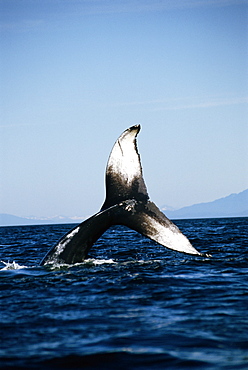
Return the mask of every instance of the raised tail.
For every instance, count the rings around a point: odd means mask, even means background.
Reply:
[[[136,138],[140,130],[140,125],[136,125],[131,127],[123,132],[114,145],[109,158],[106,170],[106,198],[100,212],[91,217],[72,230],[61,239],[49,252],[41,262],[42,265],[49,263],[66,263],[70,264],[83,261],[87,256],[90,249],[99,237],[112,225],[125,225],[164,246],[175,251],[196,255],[203,255],[194,248],[186,237],[181,232],[158,208],[154,203],[150,201],[145,183],[143,177],[141,164],[137,146]]]

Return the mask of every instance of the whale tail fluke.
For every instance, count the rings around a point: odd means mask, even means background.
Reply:
[[[105,179],[106,187],[106,198],[101,210],[108,208],[123,201],[123,200],[134,199],[142,201],[148,200],[149,198],[145,183],[143,177],[140,156],[138,152],[136,139],[140,129],[140,125],[135,125],[124,131],[116,141],[113,147],[109,157],[106,169],[106,175]]]
[[[181,232],[177,226],[164,215],[153,202],[149,201],[147,202],[136,202],[133,207],[129,207],[129,214],[125,215],[125,219],[122,220],[122,224],[136,231],[163,246],[176,251],[190,254],[195,255],[203,255],[195,249],[191,244],[185,235]]]
[[[42,261],[41,265],[53,263],[61,263],[72,264],[77,262],[81,262],[86,258],[91,247],[102,234],[112,225],[124,225],[136,231],[162,245],[173,250],[194,255],[203,255],[195,249],[174,223],[167,218],[149,198],[146,186],[143,177],[139,153],[138,154],[136,138],[140,130],[140,125],[135,125],[124,131],[120,137],[116,141],[110,154],[106,170],[106,198],[100,211],[76,227],[64,236],[48,253]]]

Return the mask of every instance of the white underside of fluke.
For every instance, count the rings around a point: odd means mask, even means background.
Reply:
[[[108,163],[107,168],[107,172],[110,168],[112,173],[118,174],[122,179],[123,183],[130,185],[132,184],[133,180],[141,175],[141,168],[140,163],[139,156],[135,148],[135,138],[138,132],[134,130],[128,135],[122,135],[116,142],[111,152]]]
[[[170,249],[180,252],[197,255],[201,255],[191,244],[185,235],[179,230],[177,226],[171,223],[169,227],[164,226],[148,215],[144,215],[145,219],[152,229],[153,233],[147,236],[154,240],[158,243]]]

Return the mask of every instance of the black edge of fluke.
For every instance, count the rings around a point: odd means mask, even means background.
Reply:
[[[146,186],[143,177],[140,156],[138,152],[136,138],[141,128],[139,124],[125,130],[116,141],[113,147],[109,157],[106,169],[106,197],[100,211],[88,219],[77,226],[60,239],[58,243],[51,249],[41,262],[41,265],[54,264],[72,264],[81,262],[86,258],[91,247],[102,234],[112,225],[124,225],[138,232],[165,247],[176,251],[194,255],[210,257],[210,255],[198,252],[191,244],[187,238],[172,221],[167,218],[149,198]]]

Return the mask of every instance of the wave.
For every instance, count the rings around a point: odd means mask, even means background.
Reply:
[[[208,363],[202,360],[196,359],[181,359],[177,354],[165,353],[154,353],[150,353],[146,351],[136,352],[130,351],[127,349],[123,351],[96,353],[85,355],[69,355],[44,361],[40,364],[51,369],[58,369],[62,367],[65,369],[78,368],[89,369],[93,370],[102,369],[112,370],[117,368],[121,370],[141,368],[144,369],[155,369],[159,370],[165,368],[187,368],[191,367],[198,368],[208,365]]]
[[[160,350],[156,351],[142,350],[133,351],[130,347],[123,350],[115,351],[110,351],[81,355],[83,354],[72,354],[59,357],[55,357],[41,361],[39,360],[31,359],[28,362],[22,359],[6,359],[4,362],[6,369],[17,368],[21,370],[28,369],[33,369],[40,370],[46,368],[53,370],[57,370],[62,368],[67,370],[72,369],[99,370],[114,370],[118,368],[120,370],[148,369],[159,370],[166,368],[174,369],[185,368],[205,368],[212,364],[202,359],[191,359],[185,358],[175,351],[170,351],[166,352]],[[16,365],[18,363],[18,368]]]

